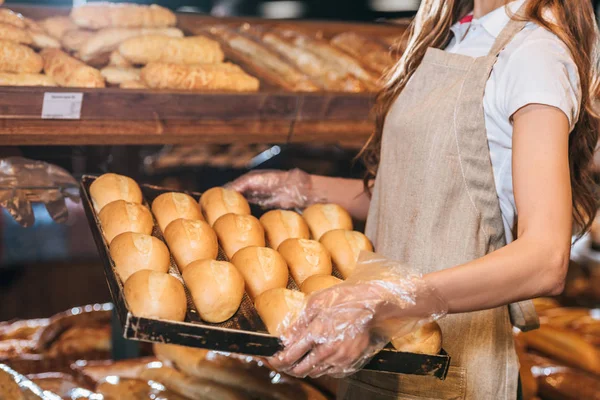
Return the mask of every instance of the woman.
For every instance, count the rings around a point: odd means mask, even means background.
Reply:
[[[377,129],[361,153],[368,171],[364,184],[357,181],[306,175],[298,171],[248,174],[232,184],[234,188],[271,206],[302,207],[314,202],[334,202],[346,207],[356,219],[368,217],[366,232],[380,255],[403,264],[424,275],[415,305],[410,307],[394,298],[395,288],[376,279],[330,288],[313,296],[286,339],[286,348],[276,359],[277,366],[296,375],[345,374],[368,349],[373,327],[393,318],[416,315],[425,318],[439,311],[437,297],[446,301],[448,316],[441,320],[445,348],[453,359],[446,382],[429,378],[360,372],[342,383],[339,396],[345,399],[514,399],[518,392],[518,364],[513,345],[510,322],[529,329],[537,322],[528,299],[561,293],[568,264],[573,221],[579,232],[587,230],[596,210],[588,168],[597,140],[597,120],[591,104],[598,93],[595,45],[598,36],[590,0],[520,0],[506,3],[501,0],[424,0],[416,17],[407,49],[387,80],[378,100]],[[358,305],[362,298],[368,305],[369,318],[359,318],[363,323],[355,323],[350,313],[345,324],[326,324],[326,317],[340,319],[333,311],[346,301]]]

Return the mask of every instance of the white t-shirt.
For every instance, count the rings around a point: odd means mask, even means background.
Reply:
[[[581,91],[577,68],[566,46],[557,36],[534,23],[530,22],[525,27],[500,54],[487,83],[483,100],[486,127],[495,182],[508,243],[513,240],[513,229],[516,218],[516,211],[512,179],[512,137],[513,131],[511,116],[521,108],[529,104],[542,104],[556,107],[564,112],[568,118],[572,130],[578,119]],[[510,19],[509,13],[515,13],[526,0],[517,0],[508,4],[509,11],[503,6],[477,20],[459,22],[451,28],[455,36],[445,51],[475,57],[484,56],[488,54],[497,37]]]

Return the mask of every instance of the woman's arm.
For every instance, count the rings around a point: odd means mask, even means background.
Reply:
[[[357,220],[366,220],[370,204],[370,196],[364,190],[363,181],[358,179],[350,179],[327,177],[325,176],[311,175],[313,189],[318,195],[322,196],[323,202],[338,204],[347,210]]]
[[[463,265],[426,275],[425,280],[437,289],[442,297],[448,301],[450,313],[459,313],[487,309],[523,300],[546,295],[556,295],[562,292],[569,259],[572,227],[572,203],[568,155],[569,123],[564,113],[553,107],[541,105],[529,105],[516,112],[513,118],[513,183],[518,219],[518,240],[486,256]]]

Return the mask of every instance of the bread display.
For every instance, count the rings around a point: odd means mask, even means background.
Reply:
[[[56,86],[56,82],[50,77],[46,75],[41,74],[25,73],[6,73],[0,72],[0,86]]]
[[[231,213],[222,216],[214,223],[213,228],[226,255],[230,259],[241,249],[251,246],[265,247],[264,231],[258,219],[250,215],[240,215]]]
[[[224,261],[204,260],[191,262],[185,269],[182,275],[185,282],[191,294],[192,299],[201,319],[207,322],[214,323],[219,323],[227,320],[235,314],[241,303],[244,293],[245,282],[243,276],[233,264]]]
[[[39,22],[40,25],[44,30],[47,33],[51,36],[59,40],[62,39],[66,32],[74,30],[78,28],[76,24],[69,17],[65,16],[56,16],[47,18]]]
[[[107,204],[117,200],[124,200],[131,203],[142,204],[142,192],[135,180],[125,176],[112,173],[106,173],[94,180],[89,189],[94,207],[98,213]]]
[[[121,84],[125,82],[136,81],[140,79],[140,69],[134,68],[129,68],[115,67],[109,66],[100,70],[100,72],[106,81],[107,83],[117,85]]]
[[[344,32],[331,39],[331,44],[337,47],[360,60],[367,66],[379,74],[385,73],[388,69],[394,65],[394,60],[390,50],[390,46],[371,38],[352,32]]]
[[[317,241],[304,239],[288,239],[279,246],[278,250],[288,265],[292,276],[297,285],[301,286],[306,279],[314,275],[331,275],[332,271],[332,264],[330,254],[322,244]]]
[[[0,72],[37,74],[43,69],[43,62],[42,57],[30,48],[26,46],[6,40],[0,39]]]
[[[138,5],[130,3],[117,4],[105,2],[87,3],[73,8],[70,16],[73,22],[81,27],[89,29],[99,29],[112,27],[127,28],[158,28],[174,26],[176,23],[176,15],[167,9],[156,5]]]
[[[360,232],[341,229],[336,229],[326,233],[321,237],[320,241],[325,247],[331,255],[334,264],[344,279],[348,278],[353,272],[359,257],[361,251],[373,252],[373,248],[372,244],[366,236]]]
[[[117,200],[108,204],[102,208],[98,215],[104,236],[109,245],[114,238],[122,233],[127,232],[141,233],[149,235],[152,231],[153,227],[153,219],[149,210],[143,205],[134,203],[130,203],[123,200]]]
[[[273,288],[286,288],[288,281],[288,269],[284,258],[276,251],[269,248],[254,246],[250,246],[236,252],[231,261],[234,266],[239,270],[245,281],[246,287],[246,291],[253,300],[262,293]]]
[[[318,275],[313,275],[305,279],[301,286],[301,290],[306,296],[314,292],[325,289],[343,282],[344,281],[340,279],[328,274],[316,274]]]
[[[115,237],[110,244],[110,255],[114,262],[115,269],[122,282],[126,282],[129,277],[137,271],[146,269],[165,273],[168,272],[170,264],[170,254],[165,244],[157,238],[149,235],[131,232],[125,232]]]
[[[17,27],[13,25],[6,23],[0,23],[0,39],[22,44],[31,44],[32,40],[31,36],[26,29]]]
[[[35,31],[28,31],[29,34],[32,40],[31,44],[34,48],[39,49],[54,48],[58,49],[61,48],[61,43],[56,39],[44,33]]]
[[[215,187],[208,190],[203,193],[200,199],[200,205],[208,223],[212,226],[218,218],[226,214],[232,213],[242,215],[250,215],[250,206],[244,197],[236,191],[219,187]]]
[[[218,252],[218,244],[216,234],[206,222],[198,220],[178,219],[169,224],[163,233],[166,241],[181,272],[184,272],[186,268],[191,262],[199,260],[213,260],[217,258]]]
[[[130,39],[121,43],[118,49],[120,54],[127,60],[133,64],[147,64],[152,62],[156,62],[176,64],[207,64],[222,63],[224,59],[224,54],[218,42],[203,36],[175,37],[160,36],[151,34]]]
[[[352,230],[353,226],[351,217],[348,212],[338,205],[334,204],[315,204],[305,209],[302,215],[309,227],[313,238],[316,240],[320,240],[321,236],[325,233],[332,230],[339,229]]]
[[[56,49],[47,49],[41,52],[44,62],[44,72],[55,80],[60,86],[69,87],[76,87],[99,88],[105,87],[104,79],[99,71],[72,57],[60,50]]]
[[[160,272],[148,270],[140,270],[129,277],[124,286],[123,292],[129,308],[133,315],[144,318],[169,320],[176,321],[184,321],[187,309],[187,301],[183,285],[178,279],[168,274]]]
[[[6,24],[14,26],[22,29],[26,28],[26,24],[22,15],[14,12],[11,10],[4,8],[0,9],[0,24]]]
[[[95,32],[81,29],[72,29],[63,33],[60,39],[61,43],[65,50],[75,52],[79,50],[87,40],[94,36],[94,33]]]
[[[151,208],[161,230],[164,232],[169,224],[173,221],[181,218],[191,220],[204,220],[200,206],[191,196],[183,193],[169,192],[160,195],[153,200]]]
[[[296,238],[308,239],[310,235],[309,229],[306,223],[298,213],[292,211],[282,210],[272,210],[262,215],[260,221],[265,231],[267,240],[269,247],[277,250],[280,244],[287,239]]]
[[[255,299],[255,307],[261,319],[267,328],[268,332],[272,335],[279,336],[282,332],[293,320],[296,315],[303,307],[305,297],[304,293],[284,288],[275,288],[263,293]]]
[[[424,325],[415,331],[407,335],[392,339],[392,344],[398,351],[410,353],[425,354],[429,354],[434,355],[439,353],[442,347],[442,333],[439,325],[435,321]]]

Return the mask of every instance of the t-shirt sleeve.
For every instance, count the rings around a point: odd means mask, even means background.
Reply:
[[[512,53],[503,76],[505,90],[504,108],[510,119],[520,109],[529,104],[541,104],[555,107],[564,112],[568,119],[572,130],[578,119],[581,100],[581,90],[578,71],[577,67],[565,45],[556,37],[547,32],[548,37],[540,38],[526,42]]]

